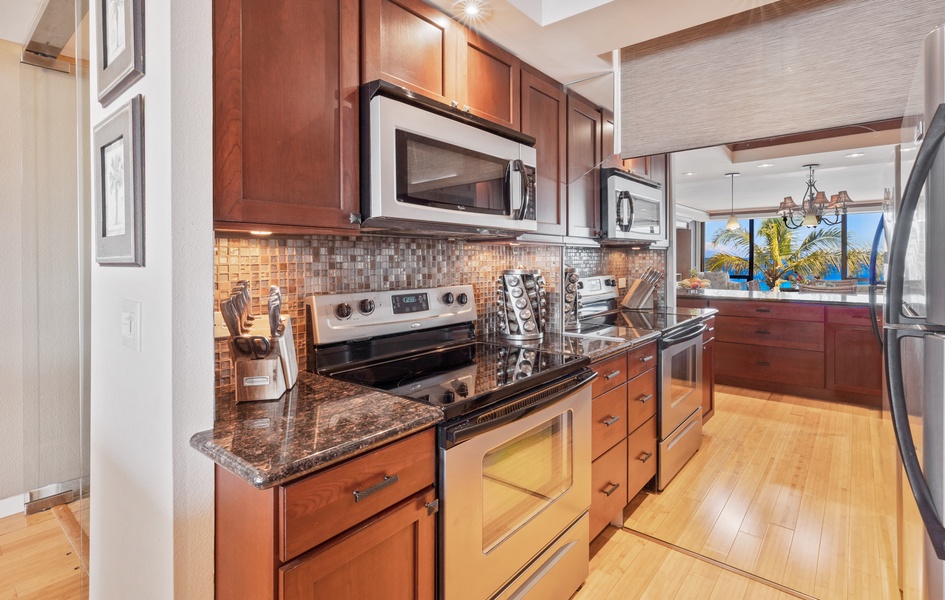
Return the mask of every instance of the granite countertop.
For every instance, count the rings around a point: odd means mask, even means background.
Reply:
[[[869,306],[869,294],[842,294],[799,292],[762,291],[722,290],[707,288],[695,293],[684,291],[677,291],[677,298],[712,300],[740,300],[763,301],[796,302],[843,305]],[[877,302],[880,306],[884,304],[884,295],[877,295]]]
[[[217,397],[217,416],[213,429],[195,434],[191,439],[191,446],[258,489],[266,489],[316,471],[433,425],[444,418],[441,410],[411,400],[321,376],[300,370],[297,385],[279,400],[237,403],[232,393]]]

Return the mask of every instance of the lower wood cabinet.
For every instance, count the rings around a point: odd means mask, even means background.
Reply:
[[[215,481],[215,583],[217,600],[257,599],[372,598],[433,599],[435,594],[435,430],[429,429],[292,482],[264,490],[257,489],[217,465]]]
[[[657,474],[657,423],[655,415],[628,436],[627,442],[628,462],[628,474],[627,485],[628,501],[634,496]]]
[[[703,335],[703,408],[702,415],[703,423],[707,422],[714,414],[714,404],[715,398],[714,377],[715,379],[714,366],[715,330],[715,316],[705,321],[706,329]]]
[[[352,598],[367,599],[382,598],[394,600],[432,600],[435,596],[435,517],[431,516],[428,507],[436,496],[432,489],[399,504],[347,533],[280,568],[279,581],[282,600],[306,600]]]

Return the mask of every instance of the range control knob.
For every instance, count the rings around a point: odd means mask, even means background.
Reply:
[[[454,301],[454,296],[452,292],[447,292],[442,296],[442,300],[445,304],[449,305],[452,305]]]
[[[442,397],[442,402],[445,404],[449,404],[455,401],[455,392],[447,390]]]
[[[352,313],[352,310],[349,304],[345,303],[340,304],[336,305],[334,310],[335,316],[339,319],[346,319],[350,317]]]
[[[358,305],[358,309],[361,314],[368,315],[374,312],[375,308],[375,302],[370,299],[362,299]]]
[[[468,297],[466,293],[460,293],[457,298],[458,303],[461,305],[466,305],[468,302]]]
[[[469,394],[468,386],[465,382],[461,382],[457,387],[456,392],[460,397],[464,398],[468,396]]]
[[[615,287],[616,285],[616,281],[612,279],[606,279],[605,281],[605,285],[612,287]]]
[[[577,289],[582,290],[584,287],[584,283],[579,281],[577,284]]]

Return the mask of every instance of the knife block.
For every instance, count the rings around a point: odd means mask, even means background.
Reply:
[[[236,401],[240,402],[279,399],[286,391],[286,383],[280,356],[271,352],[267,358],[257,359],[240,355],[234,362],[234,367],[236,382]]]

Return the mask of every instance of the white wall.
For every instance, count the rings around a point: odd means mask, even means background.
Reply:
[[[0,215],[0,239],[4,240],[0,267],[6,322],[4,327],[5,351],[0,366],[0,454],[4,458],[0,476],[0,498],[10,497],[48,484],[73,480],[89,472],[80,452],[80,417],[79,272],[78,255],[79,217],[77,207],[76,76],[19,64],[20,45],[0,39]]]
[[[212,426],[213,405],[212,285],[211,0],[171,0],[146,3],[146,75],[105,110],[92,100],[91,120],[93,127],[139,92],[144,96],[146,181],[145,186],[145,268],[92,267],[91,593],[91,599],[200,599],[213,597],[212,510],[212,463],[188,447],[189,436]],[[141,353],[123,346],[119,335],[122,299],[141,301]],[[97,3],[91,3],[91,22],[98,22]],[[98,60],[97,49],[92,50],[92,64]]]

